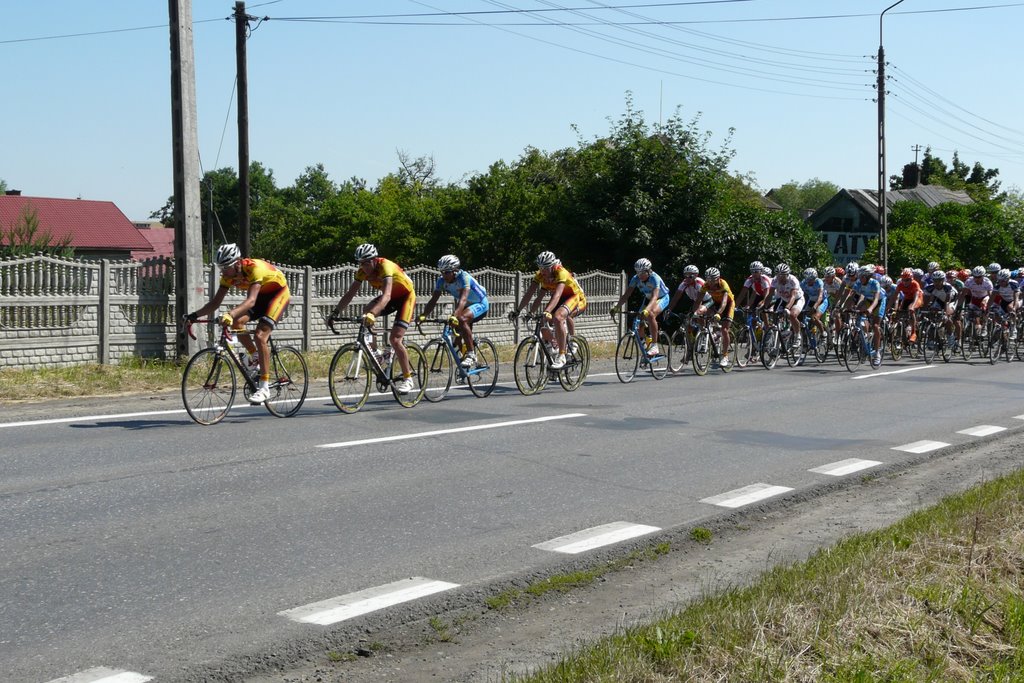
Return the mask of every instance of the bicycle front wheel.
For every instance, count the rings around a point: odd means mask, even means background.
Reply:
[[[589,370],[590,354],[589,343],[582,336],[574,336],[572,342],[576,344],[576,350],[568,352],[566,366],[558,375],[559,383],[565,391],[574,391],[580,387],[585,379]]]
[[[371,381],[371,373],[368,359],[357,343],[351,343],[341,346],[335,354],[329,367],[328,380],[330,394],[335,405],[343,412],[349,414],[357,412],[365,403],[370,393]]]
[[[547,367],[548,363],[547,357],[537,337],[529,337],[522,340],[518,346],[514,358],[514,377],[517,387],[522,394],[527,396],[535,394],[545,387],[548,377]]]
[[[706,330],[701,330],[697,335],[694,342],[694,347],[692,357],[692,363],[695,373],[700,376],[705,376],[711,364],[711,341],[709,332]]]
[[[892,359],[898,361],[902,356],[904,348],[904,344],[905,334],[904,327],[902,322],[896,322],[888,327],[889,345],[889,349]]]
[[[184,370],[181,388],[183,403],[190,417],[196,422],[203,425],[212,425],[222,420],[231,408],[236,394],[236,377],[234,368],[228,358],[214,349],[208,348],[199,351],[190,359]]]
[[[277,347],[271,355],[270,396],[264,404],[270,413],[278,417],[289,417],[297,413],[303,404],[308,390],[308,370],[306,362],[300,352],[292,346]]]
[[[660,380],[667,376],[671,363],[671,348],[667,334],[662,331],[659,335],[658,341],[660,353],[650,358],[649,359],[649,369],[651,374],[656,380]]]
[[[781,352],[780,345],[781,343],[778,330],[774,329],[764,331],[761,343],[761,363],[765,368],[770,370],[774,368]]]
[[[669,369],[674,375],[682,372],[689,359],[689,343],[685,327],[681,327],[673,333],[669,349]]]
[[[495,345],[487,338],[477,337],[474,341],[477,360],[475,366],[467,371],[467,382],[474,396],[481,398],[489,396],[497,384],[499,364],[497,351]],[[427,358],[431,358],[428,353]]]
[[[425,371],[423,382],[425,389],[424,398],[430,402],[439,402],[446,396],[450,389],[454,375],[454,363],[448,346],[440,339],[434,339],[424,347]]]
[[[628,383],[632,381],[636,374],[642,354],[633,332],[628,332],[620,338],[616,348],[615,365],[616,374],[619,380],[624,383]]]
[[[1003,351],[1003,338],[1001,332],[994,332],[992,335],[988,350],[989,363],[994,365],[998,360]]]
[[[932,364],[935,358],[939,343],[938,336],[936,332],[937,328],[929,323],[923,323],[919,330],[919,338],[921,341],[921,355],[925,364]]]
[[[397,357],[393,357],[390,370],[391,388],[394,397],[399,404],[407,408],[415,407],[423,398],[425,393],[426,362],[423,349],[413,342],[403,342],[407,353],[413,386],[409,392],[402,393],[397,390],[397,383],[403,379],[403,372]]]

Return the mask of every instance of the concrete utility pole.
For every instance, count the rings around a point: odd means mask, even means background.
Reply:
[[[202,278],[202,253],[200,191],[201,180],[198,147],[193,36],[191,0],[169,0],[169,13],[171,68],[171,102],[174,212],[174,254],[177,330],[177,359],[185,359],[199,349],[199,342],[190,338],[181,323],[182,314],[198,309],[205,301],[205,290]]]
[[[882,264],[888,273],[888,234],[886,200],[886,151],[885,128],[885,62],[882,35],[882,25],[884,14],[905,0],[899,0],[892,5],[883,10],[879,19],[879,41],[877,74],[878,132],[878,220],[880,227],[880,252],[879,256]]]
[[[248,125],[248,94],[246,41],[248,30],[248,20],[254,18],[245,13],[245,2],[239,1],[235,3],[235,19],[238,121],[239,191],[239,209],[238,213],[239,231],[239,245],[243,256],[250,257],[250,199]]]

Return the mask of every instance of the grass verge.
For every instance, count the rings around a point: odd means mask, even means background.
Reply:
[[[654,623],[632,628],[567,655],[564,659],[529,676],[510,678],[521,683],[573,683],[581,681],[826,681],[835,683],[881,681],[1024,681],[1024,474],[1024,470],[950,498],[883,530],[852,537],[817,553],[805,562],[770,569],[755,585],[712,595]]]

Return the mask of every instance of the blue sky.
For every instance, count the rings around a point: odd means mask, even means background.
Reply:
[[[879,13],[896,0],[707,0],[687,3],[623,0],[251,0],[247,12],[268,19],[255,28],[248,42],[250,157],[271,169],[279,186],[291,185],[306,167],[320,163],[337,182],[356,175],[373,182],[398,167],[397,151],[434,158],[440,178],[456,183],[501,159],[512,162],[530,145],[549,152],[576,144],[574,125],[585,140],[603,135],[624,111],[627,91],[649,122],[667,118],[679,108],[684,119],[698,116],[716,149],[733,130],[734,172],[752,174],[761,190],[817,177],[848,188],[877,186],[877,109],[872,86],[879,39]],[[168,3],[132,0],[5,1],[0,39],[5,85],[0,152],[0,178],[26,195],[113,200],[131,220],[146,219],[172,192]],[[1024,186],[1024,102],[1021,79],[1024,3],[1007,0],[906,0],[884,16],[884,43],[890,76],[887,101],[888,175],[914,159],[913,145],[929,146],[947,162],[958,149],[963,160],[1000,169],[1004,189]],[[234,33],[232,1],[193,0],[200,154],[203,170],[237,166]],[[295,18],[428,14],[341,21],[299,21]],[[585,7],[586,11],[505,12]]]

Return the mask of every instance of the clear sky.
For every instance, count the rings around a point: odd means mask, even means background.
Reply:
[[[398,167],[397,151],[434,158],[440,179],[457,183],[500,159],[513,162],[528,145],[548,152],[577,144],[575,126],[585,141],[602,135],[624,111],[627,91],[648,121],[657,122],[680,108],[684,120],[698,115],[716,150],[735,128],[730,145],[737,151],[732,171],[751,174],[764,192],[785,182],[819,178],[846,187],[877,187],[877,116],[873,73],[879,41],[879,14],[896,0],[422,0],[251,0],[245,9],[261,19],[247,42],[251,157],[271,169],[279,186],[291,185],[306,167],[321,163],[333,180],[362,177],[372,183]],[[4,65],[0,144],[0,179],[27,195],[114,201],[131,220],[145,219],[172,194],[168,4],[157,0],[1,0],[0,59]],[[1000,169],[1004,188],[1024,187],[1024,135],[1022,83],[1024,3],[1010,0],[905,0],[884,16],[884,44],[890,77],[887,100],[888,176],[914,159],[913,145],[929,146],[948,163],[956,149],[964,161]],[[234,29],[231,0],[193,0],[199,141],[202,169],[237,167]]]

